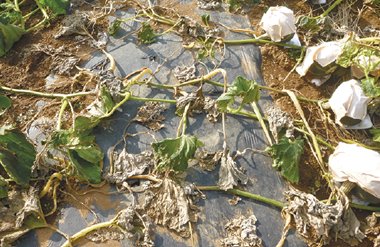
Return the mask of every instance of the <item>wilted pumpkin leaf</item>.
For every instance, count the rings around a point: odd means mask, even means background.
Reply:
[[[138,39],[142,42],[140,43],[147,44],[154,43],[156,41],[154,37],[155,37],[155,33],[154,35],[153,30],[150,25],[149,23],[143,22],[142,25],[142,31],[138,33]]]
[[[76,171],[76,175],[79,180],[83,182],[88,182],[94,184],[99,184],[101,181],[101,173],[100,175],[101,170],[98,163],[92,163],[80,157],[76,150],[69,150],[68,154],[75,167]]]
[[[159,160],[157,168],[160,170],[165,169],[172,169],[176,171],[184,171],[188,166],[188,161],[195,158],[195,152],[198,146],[204,147],[204,144],[195,136],[186,136],[184,135],[174,139],[168,138],[151,144],[154,150],[154,157]]]
[[[8,174],[10,178],[14,180],[18,184],[28,184],[30,180],[29,176],[36,157],[36,152],[33,145],[29,143],[24,134],[16,130],[11,126],[4,126],[0,128],[0,162]]]
[[[298,166],[300,158],[303,152],[303,139],[299,136],[293,143],[288,137],[284,137],[276,144],[275,144],[270,147],[266,148],[266,151],[269,152],[274,160],[273,166],[276,170],[281,169],[281,174],[292,182],[298,183],[299,179],[299,168]]]
[[[362,79],[362,87],[364,92],[367,97],[376,97],[380,95],[380,87],[377,87],[375,84],[375,78],[370,77],[368,78]]]
[[[56,14],[66,14],[66,7],[69,3],[69,1],[65,0],[41,0],[39,1],[42,5],[47,6]]]
[[[257,102],[260,98],[260,91],[257,83],[253,80],[248,80],[242,76],[238,76],[234,81],[231,87],[229,87],[228,91],[220,96],[217,100],[217,102],[218,106],[221,111],[225,111],[228,105],[233,103],[235,99],[235,96],[242,96],[243,98],[243,104],[246,103]]]
[[[8,196],[9,183],[0,175],[0,198],[4,198]]]

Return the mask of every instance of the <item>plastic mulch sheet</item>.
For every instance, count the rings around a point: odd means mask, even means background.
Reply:
[[[254,214],[257,218],[257,234],[262,240],[263,246],[271,247],[276,245],[280,239],[284,225],[280,209],[245,197],[232,207],[228,200],[233,199],[233,194],[213,191],[205,191],[206,199],[199,200],[200,216],[195,226],[195,246],[218,246],[225,233],[224,225],[235,216]],[[156,37],[156,42],[150,45],[136,44],[136,34],[127,37],[106,48],[116,61],[116,75],[122,78],[143,67],[147,67],[153,71],[178,49],[155,76],[154,83],[165,84],[178,84],[173,74],[174,68],[178,66],[192,66],[197,60],[197,52],[182,48],[181,37],[173,33]],[[245,155],[238,156],[236,160],[238,167],[243,167],[249,178],[247,185],[242,185],[240,189],[272,199],[285,202],[284,192],[287,186],[276,170],[272,168],[272,159],[264,153],[247,151]],[[254,80],[261,85],[265,85],[261,72],[261,56],[259,47],[252,44],[226,46],[224,59],[217,51],[216,63],[221,62],[219,67],[226,70],[229,84],[239,75]],[[263,151],[268,145],[265,135],[258,121],[248,117],[227,114],[226,120],[227,136],[227,144],[232,156],[248,147]],[[105,154],[104,163],[106,167],[109,163],[110,150],[120,139],[127,124],[136,116],[137,108],[145,103],[129,100],[109,119],[95,129],[96,141]],[[186,133],[197,136],[204,144],[203,151],[222,151],[223,137],[221,120],[215,123],[209,122],[204,113],[189,117]],[[95,219],[91,212],[84,213],[67,203],[60,211],[56,225],[62,232],[72,235],[84,228]],[[90,208],[96,213],[100,222],[112,219],[120,209],[130,204],[132,199],[129,193],[121,194],[109,194],[109,203],[118,205],[114,208],[101,206],[95,201]],[[156,246],[192,246],[191,240],[179,237],[165,228],[153,224],[153,239]],[[165,127],[157,132],[150,131],[159,140],[170,137],[175,138],[181,118],[174,114],[176,106],[167,104],[168,108],[163,114]],[[209,172],[198,169],[195,163],[186,170],[187,176],[186,180],[201,186],[217,186],[219,165],[216,170]],[[248,18],[219,11],[208,12],[212,21],[218,21],[230,27],[250,28]],[[132,87],[133,95],[141,97],[173,99],[173,94],[168,89],[150,88],[144,85]],[[128,153],[138,153],[151,148],[150,144],[153,140],[148,134],[126,138]],[[110,36],[109,44],[142,26],[139,22],[131,20],[122,24],[121,29],[114,37]],[[18,246],[39,246],[39,240],[36,231],[31,231],[14,244]],[[100,52],[95,52],[92,58],[80,66],[93,68],[107,58]],[[206,84],[202,87],[205,95],[216,99],[222,92],[223,88]],[[307,246],[291,229],[284,246]],[[130,134],[149,131],[146,127],[137,122],[133,122],[126,131]],[[56,232],[49,237],[49,246],[59,246],[67,240]],[[273,102],[269,95],[263,91],[259,104],[261,111]],[[206,73],[215,67],[209,59],[204,64],[196,63],[197,75],[200,75],[199,67]],[[123,19],[134,15],[135,9],[119,10],[114,14]],[[241,33],[226,32],[226,39],[233,40],[250,37]],[[200,85],[184,87],[187,92],[195,91]],[[122,246],[132,246],[128,239],[121,240]],[[223,83],[221,74],[211,79]],[[123,142],[114,150],[120,152],[123,147]],[[254,111],[247,103],[244,111]],[[196,9],[199,15],[207,13]],[[116,18],[109,16],[111,24]],[[112,185],[110,191],[117,191]],[[236,102],[235,109],[241,103]],[[181,1],[182,5],[189,1]],[[105,243],[99,246],[109,246]]]

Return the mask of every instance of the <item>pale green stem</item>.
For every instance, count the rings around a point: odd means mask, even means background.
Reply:
[[[354,141],[346,139],[341,139],[343,142],[351,144],[358,144],[364,147],[365,148],[373,150],[380,150],[380,147],[376,147],[368,146],[359,142]]]
[[[229,189],[228,192],[232,192],[232,193],[246,197],[259,201],[272,205],[277,207],[282,208],[286,206],[286,204],[280,202],[264,197],[258,195],[243,191],[234,189]],[[197,186],[196,188],[200,189],[198,190],[217,191],[223,191],[225,190],[221,190],[218,186]]]
[[[39,11],[39,8],[36,8],[36,9],[24,16],[23,15],[23,19],[25,19],[31,16],[38,11]]]
[[[102,228],[106,228],[115,225],[115,219],[113,219],[111,220],[106,222],[100,223],[87,227],[84,229],[78,232],[63,244],[61,247],[71,247],[74,242],[80,238],[93,231]]]
[[[317,141],[328,147],[333,150],[335,150],[335,147],[334,147],[328,143],[318,137],[316,137]],[[306,131],[296,127],[294,129],[299,132],[300,132],[309,136],[311,136],[309,132]]]
[[[188,81],[184,83],[172,85],[165,85],[153,83],[139,82],[136,83],[140,85],[145,85],[157,87],[167,89],[172,89],[176,87],[181,87],[196,84],[201,82],[203,80],[200,78]],[[330,99],[326,99],[316,100],[304,98],[305,97],[296,96],[299,100],[308,102],[313,103],[324,102],[326,102]],[[284,94],[286,94],[287,93],[281,90],[277,89],[275,89],[270,87],[264,86],[259,85],[258,88],[268,90]],[[224,87],[224,84],[209,80],[204,79],[203,82],[212,85],[217,86]],[[227,85],[228,88],[232,85]]]
[[[246,43],[248,43],[266,44],[266,43],[279,46],[288,47],[296,49],[306,49],[306,47],[294,45],[282,43],[274,42],[269,40],[257,39],[246,39],[242,40],[223,40],[223,43],[227,45],[248,44]],[[210,41],[215,41],[212,39],[210,39]]]
[[[260,124],[263,129],[268,140],[270,145],[272,146],[273,144],[268,130],[261,115],[261,114],[256,102],[252,102],[251,104],[255,113],[258,118]]]
[[[146,13],[143,13],[138,15],[125,19],[119,21],[124,22],[125,22],[136,18],[141,16],[148,15]]]
[[[105,118],[109,117],[114,113],[116,109],[125,103],[130,97],[131,96],[129,92],[128,91],[125,95],[125,98],[123,100],[113,107],[113,108],[109,113],[102,116],[101,118]]]
[[[130,96],[129,100],[140,101],[146,102],[148,101],[155,102],[168,103],[172,104],[176,104],[177,102],[176,100],[162,99],[146,98],[142,98],[138,97]]]
[[[254,114],[243,111],[240,111],[235,114],[240,114],[250,117],[257,119],[258,119],[258,116]],[[298,125],[303,125],[303,121],[299,120],[294,120],[295,124]],[[227,109],[231,114],[232,112],[234,110],[229,107],[227,107]],[[263,117],[261,118],[265,121],[270,121],[267,118]]]
[[[43,93],[29,90],[19,89],[14,89],[4,86],[0,85],[0,90],[3,90],[11,92],[20,93],[31,94],[36,96],[52,98],[60,98],[64,99],[65,98],[69,98],[81,96],[86,96],[92,94],[92,92],[83,92],[71,94],[57,94]]]
[[[61,123],[63,114],[65,109],[68,104],[68,102],[67,98],[63,98],[61,107],[58,119],[57,126],[57,130],[60,130],[61,128]]]
[[[342,2],[342,0],[338,0],[336,1],[322,14],[317,18],[322,18],[329,14],[329,12],[331,12],[338,4]]]
[[[40,9],[44,16],[44,19],[33,27],[32,27],[27,30],[26,29],[26,33],[28,33],[43,25],[50,20],[50,19],[46,11],[42,5],[40,4],[38,0],[35,1],[39,9]]]
[[[175,27],[179,24],[180,24],[182,20],[181,20],[176,23],[174,24],[176,25],[174,25],[170,28],[164,32],[159,34],[156,34],[155,37],[163,35],[169,32]]]
[[[239,107],[239,108],[235,110],[236,109],[232,109],[228,107],[228,109],[232,114],[236,114],[240,112],[244,105],[244,103],[242,102]]]
[[[14,0],[14,4],[17,12],[21,13],[22,15],[22,13],[19,7],[18,0]],[[23,18],[21,18],[21,25],[22,29],[25,29],[25,24]]]

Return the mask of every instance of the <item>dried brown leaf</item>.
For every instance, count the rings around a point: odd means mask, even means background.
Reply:
[[[191,198],[187,196],[185,191],[178,183],[168,178],[164,178],[161,182],[151,186],[150,189],[145,192],[145,201],[140,206],[141,209],[146,212],[147,215],[153,219],[155,223],[166,227],[177,232],[182,237],[190,237],[190,232],[188,224],[189,221],[193,222],[197,222],[197,215],[198,207],[193,202]]]
[[[190,108],[189,106],[188,114],[193,117],[193,113],[200,114],[201,114],[205,105],[205,98],[203,94],[202,87],[201,85],[198,90],[189,94],[189,93],[182,91],[178,92],[182,95],[177,99],[176,108],[177,106],[177,111],[185,109],[185,108],[189,102],[190,104]]]
[[[217,102],[210,97],[206,96],[208,97],[205,97],[205,104],[204,109],[207,114],[206,116],[209,121],[215,123],[213,122],[217,122],[220,119],[222,115],[217,105]]]
[[[227,222],[225,226],[226,232],[226,237],[221,241],[223,247],[235,246],[238,247],[252,247],[256,246],[258,247],[262,247],[262,240],[257,236],[255,223],[257,222],[255,215],[252,215],[247,218],[241,215],[240,215]]]
[[[233,196],[233,198],[229,200],[228,201],[231,206],[233,206],[237,204],[238,202],[242,200],[241,198],[237,196]]]
[[[212,171],[216,169],[216,166],[219,162],[223,154],[223,152],[222,151],[214,152],[208,152],[200,151],[200,152],[196,154],[197,160],[199,161],[199,165],[201,169],[209,171]]]
[[[278,107],[271,106],[266,109],[266,115],[268,119],[270,128],[270,130],[277,144],[278,140],[280,131],[284,128],[286,129],[285,137],[291,138],[293,137],[294,127],[294,122],[290,115],[286,112],[283,111]]]
[[[315,196],[296,190],[292,190],[284,193],[289,201],[289,205],[283,208],[284,211],[292,214],[295,220],[297,232],[309,241],[318,240],[321,236],[323,239],[323,243],[328,244],[332,237],[339,237],[352,246],[356,245],[364,239],[365,235],[359,230],[360,223],[351,209],[348,205],[348,199],[341,196],[334,205],[326,204],[319,201]],[[310,228],[315,229],[316,239],[307,235],[311,232]]]
[[[140,122],[149,128],[155,131],[157,131],[165,126],[164,125],[164,124],[159,123],[165,119],[166,118],[160,114],[166,110],[167,106],[163,104],[158,102],[146,102],[143,106],[139,107],[138,110],[135,120]]]
[[[123,182],[132,176],[136,175],[140,175],[149,167],[154,167],[154,157],[152,152],[147,150],[142,152],[139,154],[130,154],[124,149],[120,154],[114,153],[114,173],[105,175],[105,179],[111,182],[111,183],[115,183],[119,184]]]
[[[221,166],[219,172],[219,179],[218,184],[219,188],[226,191],[229,189],[233,189],[233,187],[237,185],[240,180],[242,184],[246,184],[248,182],[248,178],[242,171],[237,168],[236,163],[232,158],[229,153],[229,151],[228,151],[222,155],[221,162]]]
[[[185,82],[194,79],[195,79],[198,77],[194,74],[196,73],[196,69],[194,65],[194,64],[191,66],[177,66],[174,70],[174,77],[181,82]]]

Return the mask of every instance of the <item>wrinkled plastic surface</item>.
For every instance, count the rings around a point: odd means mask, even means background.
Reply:
[[[219,246],[224,233],[223,227],[227,221],[238,215],[246,215],[255,214],[258,220],[256,224],[258,236],[262,238],[263,246],[275,246],[280,239],[284,223],[279,208],[244,197],[236,206],[231,206],[228,201],[234,195],[223,192],[205,191],[206,199],[200,201],[200,217],[195,225],[195,245],[204,247]],[[143,67],[147,67],[154,71],[169,56],[176,50],[181,49],[174,56],[167,61],[155,78],[154,82],[164,84],[178,84],[173,75],[175,66],[191,66],[197,60],[197,53],[181,48],[180,36],[170,33],[156,38],[156,42],[150,45],[136,45],[136,35],[131,35],[107,47],[107,51],[116,59],[116,75],[123,77]],[[243,156],[239,156],[236,160],[238,167],[243,166],[249,178],[248,184],[242,187],[243,190],[280,201],[285,202],[283,192],[287,187],[277,171],[272,168],[272,159],[263,153],[255,153],[249,151]],[[259,47],[251,44],[232,46],[226,46],[226,54],[220,67],[226,70],[229,84],[239,75],[255,80],[261,85],[266,85],[261,74],[261,56]],[[234,156],[237,150],[243,150],[248,147],[263,151],[268,145],[264,133],[258,121],[247,117],[231,115],[227,115],[226,122],[228,148]],[[144,102],[128,101],[108,121],[95,129],[96,141],[105,154],[104,165],[108,165],[111,148],[120,140],[125,127],[136,115],[137,109]],[[221,120],[213,124],[208,121],[204,113],[190,117],[186,133],[197,136],[205,145],[203,149],[207,151],[222,150],[223,140],[222,125]],[[72,235],[86,227],[87,223],[95,218],[90,212],[84,220],[75,207],[66,204],[58,217],[57,227],[65,233]],[[181,239],[163,227],[153,226],[153,239],[156,246],[191,246],[191,239]],[[245,28],[250,27],[248,18],[223,12],[206,12],[195,10],[200,14],[210,14],[210,20],[220,22],[230,27]],[[174,114],[175,106],[171,105],[164,113],[165,119],[165,128],[157,132],[150,131],[159,140],[169,137],[174,138],[181,118]],[[219,165],[214,172],[206,172],[191,167],[187,169],[187,180],[195,183],[200,186],[215,186],[218,180]],[[135,137],[127,137],[127,152],[132,153],[139,153],[144,150],[151,149],[150,144],[153,140],[149,135],[139,135]],[[172,92],[164,89],[132,86],[133,95],[144,97],[173,99]],[[121,29],[114,37],[110,37],[109,44],[136,29],[142,24],[132,21],[121,24]],[[95,203],[91,207],[98,215],[101,222],[111,219],[116,213],[116,209],[104,210]],[[38,246],[38,238],[34,230],[14,244],[18,246]],[[283,247],[299,247],[307,245],[291,230]],[[124,207],[132,202],[128,194],[110,194],[110,201],[121,200],[119,207]],[[101,52],[95,52],[92,58],[82,65],[88,69],[106,59]],[[222,93],[222,88],[205,84],[202,91],[215,99]],[[59,233],[52,233],[49,246],[60,246],[65,240]],[[128,129],[128,133],[135,133],[149,131],[142,125],[134,121]],[[273,102],[271,98],[264,90],[258,106],[262,109]],[[120,10],[114,13],[123,19],[134,15],[134,9]],[[246,38],[251,36],[237,33],[229,33],[226,39],[234,40]],[[189,86],[184,89],[189,92],[197,90],[198,86]],[[223,83],[222,75],[218,75],[212,79]],[[214,66],[211,62],[205,62],[210,72]],[[128,240],[122,240],[123,246],[132,246]],[[251,106],[246,105],[243,110],[252,112]],[[120,145],[114,150],[120,152],[124,145]],[[116,17],[110,16],[111,23]],[[180,1],[182,5],[190,1]],[[241,102],[236,102],[236,109]],[[198,70],[202,65],[196,64]],[[107,246],[105,242],[102,246]],[[113,186],[112,191],[116,190]]]

